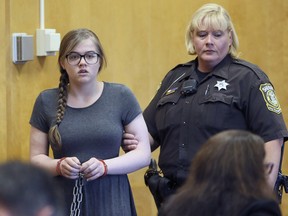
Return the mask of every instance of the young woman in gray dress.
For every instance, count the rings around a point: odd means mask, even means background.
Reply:
[[[60,46],[58,62],[60,69],[60,83],[58,88],[45,90],[37,97],[30,121],[31,126],[30,153],[32,163],[40,166],[48,170],[55,175],[57,180],[62,184],[65,191],[67,210],[72,215],[111,215],[136,215],[135,207],[127,174],[149,165],[151,154],[147,128],[143,118],[141,109],[135,97],[127,87],[121,84],[104,82],[97,80],[98,74],[106,63],[106,58],[98,37],[89,29],[77,29],[69,32],[63,38]],[[139,143],[136,149],[125,154],[119,155],[123,131],[129,131],[137,136]],[[53,159],[49,154],[49,145],[53,151]]]

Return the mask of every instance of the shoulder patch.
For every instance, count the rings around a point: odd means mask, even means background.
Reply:
[[[278,114],[282,113],[280,105],[277,99],[273,86],[269,83],[265,83],[260,85],[259,89],[261,92],[266,103],[267,109]]]

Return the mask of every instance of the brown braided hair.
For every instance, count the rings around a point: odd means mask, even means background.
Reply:
[[[59,89],[58,104],[57,112],[56,117],[56,124],[50,128],[49,133],[49,140],[52,148],[56,150],[59,150],[61,145],[61,137],[59,132],[58,127],[63,119],[67,103],[67,88],[69,81],[69,79],[67,73],[62,73],[60,77]]]
[[[100,58],[99,60],[100,62],[99,73],[103,67],[107,65],[105,54],[99,39],[95,33],[88,29],[77,29],[68,32],[63,38],[61,42],[59,52],[58,63],[60,70],[61,76],[60,74],[59,87],[58,104],[55,124],[50,127],[48,135],[49,142],[53,150],[60,150],[62,144],[61,140],[61,136],[59,132],[59,127],[64,117],[65,109],[66,111],[68,93],[69,77],[65,69],[60,64],[66,60],[67,53],[68,54],[82,41],[89,38],[93,41],[95,45]]]

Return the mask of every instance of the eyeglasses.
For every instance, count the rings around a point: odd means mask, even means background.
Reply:
[[[273,170],[274,164],[272,163],[267,163],[263,165],[265,166],[264,167],[267,175],[271,174],[272,170]]]
[[[92,52],[88,52],[83,55],[80,54],[76,52],[70,52],[70,53],[66,55],[67,62],[71,65],[74,66],[79,64],[82,58],[84,58],[85,62],[90,65],[95,64],[98,62],[99,54],[91,51]]]

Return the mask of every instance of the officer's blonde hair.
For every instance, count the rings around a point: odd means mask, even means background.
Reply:
[[[193,41],[192,40],[194,31],[204,27],[205,28],[211,28],[217,30],[223,30],[223,31],[227,30],[231,32],[232,40],[232,44],[230,48],[229,52],[232,56],[236,58],[237,56],[237,51],[239,44],[238,37],[237,35],[230,16],[226,10],[221,6],[217,4],[209,3],[211,4],[206,4],[204,5],[195,12],[189,24],[188,25],[186,32],[186,36],[185,40],[186,46],[188,53],[192,55],[196,54],[194,47]]]

